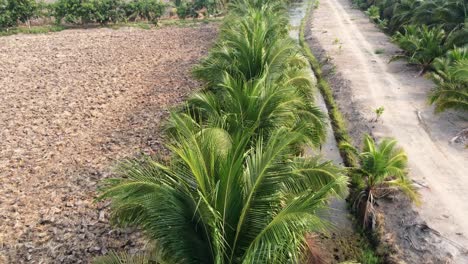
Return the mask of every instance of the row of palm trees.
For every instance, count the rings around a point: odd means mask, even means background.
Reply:
[[[172,151],[169,159],[147,157],[123,162],[118,169],[121,177],[109,180],[103,185],[99,199],[111,199],[111,222],[120,227],[136,227],[142,230],[151,243],[145,254],[133,256],[114,253],[98,259],[97,263],[297,263],[306,258],[305,234],[315,231],[323,231],[330,225],[320,217],[326,210],[329,197],[344,196],[347,192],[347,178],[343,169],[317,157],[308,157],[301,155],[305,147],[315,148],[325,141],[325,116],[313,102],[314,86],[308,71],[309,65],[297,45],[288,35],[288,22],[285,3],[279,0],[237,0],[230,3],[229,12],[221,26],[219,39],[209,54],[194,70],[194,75],[204,83],[204,88],[190,97],[183,106],[170,114],[167,130],[170,140],[167,147]],[[402,186],[402,181],[406,180],[405,165],[406,156],[392,144],[379,147],[373,140],[360,156],[363,166],[371,164],[368,157],[372,156],[379,167],[363,167],[360,175],[366,195],[358,197],[358,204],[370,202],[369,211],[372,206],[369,196],[374,197],[381,190]]]
[[[372,18],[393,36],[393,41],[399,45],[405,52],[402,56],[396,56],[395,59],[406,58],[411,64],[415,64],[421,67],[421,74],[429,70],[437,85],[429,95],[429,102],[435,106],[435,111],[439,112],[450,109],[468,110],[468,5],[466,0],[374,0],[359,4],[363,9],[369,8],[368,14],[372,13]]]
[[[168,147],[173,154],[167,163],[150,158],[128,161],[120,165],[121,178],[108,180],[102,191],[101,199],[112,199],[112,222],[120,226],[132,226],[140,228],[152,242],[151,256],[142,259],[153,259],[160,263],[297,263],[305,257],[305,233],[326,229],[327,223],[319,217],[329,197],[346,194],[347,182],[342,170],[327,161],[323,162],[317,157],[305,157],[300,154],[305,145],[312,147],[320,145],[325,138],[324,115],[313,103],[313,84],[307,72],[308,63],[287,33],[288,21],[284,2],[264,0],[238,0],[230,4],[229,14],[221,27],[219,39],[209,54],[194,70],[194,74],[205,83],[204,89],[194,94],[180,110],[171,113],[168,130],[171,140]],[[125,257],[113,254],[100,260],[107,263]]]

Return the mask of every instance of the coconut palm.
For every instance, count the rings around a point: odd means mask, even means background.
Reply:
[[[448,52],[445,57],[439,58],[436,59],[433,64],[434,69],[434,73],[432,73],[432,77],[436,84],[436,86],[429,95],[429,102],[435,105],[435,111],[440,112],[449,109],[468,110],[468,47],[457,48]]]
[[[307,60],[301,55],[297,45],[283,32],[285,28],[280,16],[267,13],[269,4],[257,8],[254,2],[241,1],[232,12],[246,13],[242,19],[228,19],[222,30],[220,41],[207,58],[194,70],[195,76],[207,83],[209,88],[192,96],[188,103],[187,118],[191,117],[194,122],[208,124],[215,126],[222,124],[231,132],[246,129],[255,133],[268,137],[269,132],[278,127],[284,126],[292,129],[307,127],[307,137],[297,143],[306,143],[317,146],[323,142],[326,134],[323,114],[314,104],[311,76]]]
[[[468,5],[465,0],[429,0],[425,1],[421,1],[421,3],[418,7],[414,9],[413,15],[411,19],[412,24],[422,25],[426,25],[430,27],[441,27],[448,32],[460,27],[464,24],[468,14]]]
[[[304,137],[297,143],[318,146],[325,140],[326,132],[323,112],[313,104],[312,92],[309,88],[303,91],[297,87],[303,82],[307,83],[307,79],[301,80],[286,78],[286,82],[274,82],[267,80],[268,73],[262,78],[253,80],[248,82],[240,81],[225,73],[221,87],[217,92],[207,91],[196,93],[188,101],[189,114],[186,114],[186,118],[192,118],[194,122],[208,124],[212,126],[223,125],[231,134],[241,130],[248,130],[257,135],[261,134],[266,137],[277,128],[286,127],[295,130],[305,130]],[[201,129],[200,125],[195,129]]]
[[[420,27],[411,25],[411,26],[404,26],[404,33],[397,32],[393,37],[392,40],[400,46],[405,51],[405,55],[398,55],[393,57],[392,60],[402,59],[407,59],[409,63],[419,65],[421,68],[421,74],[432,68],[432,63],[434,59],[445,54],[446,50],[444,46],[445,37],[445,31],[440,28],[430,28],[424,25]]]
[[[438,83],[442,82],[451,81],[457,81],[457,77],[461,81],[463,78],[462,74],[460,74],[463,68],[461,65],[465,64],[468,59],[468,46],[461,48],[456,48],[447,52],[446,56],[442,57],[436,58],[433,63],[434,72],[432,74],[433,79]]]
[[[355,196],[353,206],[358,211],[364,228],[368,228],[374,220],[374,205],[376,200],[387,195],[395,190],[400,190],[412,200],[418,202],[418,195],[407,175],[406,169],[407,167],[407,157],[404,151],[396,146],[398,141],[391,139],[384,139],[378,145],[369,135],[365,135],[363,142],[363,147],[361,152],[349,144],[342,144],[342,147],[350,149],[358,155],[360,163],[360,167],[351,169],[353,179],[353,183],[359,190]]]
[[[123,178],[109,180],[99,199],[112,199],[112,222],[121,226],[137,226],[154,242],[159,258],[166,263],[296,263],[304,249],[304,234],[311,231],[323,230],[327,225],[318,215],[319,211],[326,206],[326,200],[332,195],[341,194],[346,187],[346,182],[340,170],[328,162],[321,162],[317,159],[290,156],[291,143],[301,137],[300,132],[282,128],[277,130],[265,141],[261,136],[252,139],[250,133],[242,130],[233,135],[222,128],[207,128],[197,133],[174,114],[175,123],[180,122],[178,142],[170,146],[174,156],[170,163],[166,164],[150,159],[143,161],[128,161],[119,168]],[[245,148],[253,139],[255,143],[251,148]]]
[[[451,49],[455,47],[461,47],[468,46],[468,23],[465,23],[467,24],[459,28],[457,28],[451,31],[447,36],[445,43],[446,48]]]
[[[221,31],[220,40],[212,50],[207,58],[202,61],[194,70],[194,76],[205,82],[211,87],[215,86],[222,81],[223,75],[218,73],[226,71],[235,78],[241,78],[247,81],[261,77],[268,67],[270,74],[279,73],[285,68],[289,60],[300,54],[295,42],[286,37],[286,28],[283,20],[284,16],[279,16],[273,13],[267,13],[261,10],[250,10],[240,19],[228,19]]]
[[[389,27],[390,32],[395,32],[410,24],[412,18],[415,10],[421,3],[421,1],[415,0],[402,0],[395,3],[389,23]]]
[[[433,89],[429,95],[429,103],[435,105],[435,112],[438,113],[444,111],[448,109],[454,109],[459,110],[468,111],[468,87],[467,82],[462,83],[444,82]],[[465,63],[465,73],[466,71],[466,65]]]
[[[415,0],[402,0],[396,2],[393,7],[392,16],[389,23],[389,27],[391,32],[399,31],[405,26],[412,24],[415,25],[426,25],[430,27],[441,27],[448,32],[462,28],[468,13],[468,6],[464,0],[429,0],[425,1]]]

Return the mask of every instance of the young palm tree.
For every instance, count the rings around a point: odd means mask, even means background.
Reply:
[[[393,9],[392,16],[389,22],[389,29],[392,33],[396,32],[400,30],[405,26],[409,25],[413,16],[415,10],[421,3],[421,1],[415,0],[402,0],[396,2]]]
[[[429,103],[435,105],[435,113],[441,112],[448,109],[455,109],[459,110],[468,111],[468,81],[466,81],[466,75],[468,71],[468,64],[465,60],[464,70],[464,74],[460,76],[464,76],[465,80],[464,82],[442,82],[438,84],[436,88],[433,89],[429,95]]]
[[[455,47],[463,47],[468,46],[468,23],[466,23],[466,24],[462,26],[451,31],[447,36],[447,38],[445,42],[445,47],[449,49],[453,49]]]
[[[411,24],[419,26],[426,25],[430,27],[441,27],[448,32],[462,28],[468,13],[468,6],[464,0],[428,0],[424,1],[414,0],[402,0],[395,3],[389,25],[390,31],[394,32],[398,31],[404,27]]]
[[[460,81],[464,78],[461,73],[464,67],[463,66],[468,60],[468,46],[461,48],[456,48],[447,52],[446,56],[442,57],[436,58],[433,63],[434,72],[432,74],[433,79],[438,83],[441,82],[451,82]]]
[[[268,12],[269,3],[258,9],[252,8],[256,3],[243,2],[233,10],[246,13],[245,17],[235,20],[228,19],[221,33],[221,39],[216,47],[210,54],[194,71],[196,76],[207,83],[209,89],[196,94],[189,100],[187,117],[191,117],[195,122],[213,125],[222,124],[230,131],[247,129],[266,136],[275,128],[283,126],[294,129],[301,127],[308,127],[308,137],[297,143],[306,143],[317,146],[321,144],[325,138],[325,126],[323,121],[324,115],[314,104],[313,85],[310,74],[307,70],[308,62],[301,54],[297,46],[283,31],[286,27],[280,22],[282,17]]]
[[[407,175],[406,169],[407,167],[407,157],[404,151],[396,147],[397,141],[393,139],[385,139],[378,145],[369,135],[365,135],[363,142],[363,149],[359,151],[349,144],[341,145],[353,151],[359,156],[360,164],[360,168],[354,168],[350,170],[353,176],[353,184],[360,190],[357,194],[354,201],[353,206],[359,213],[364,228],[370,228],[370,223],[374,223],[374,205],[376,200],[387,195],[394,190],[400,190],[412,200],[418,202],[418,195]]]
[[[112,199],[112,220],[116,225],[140,227],[154,243],[153,256],[139,256],[143,263],[150,259],[162,263],[296,263],[301,259],[305,244],[304,235],[309,232],[324,229],[327,225],[319,216],[329,197],[344,194],[347,183],[342,171],[328,162],[321,162],[316,158],[295,157],[297,144],[305,142],[315,144],[323,139],[323,114],[313,105],[312,84],[306,71],[307,61],[300,55],[295,43],[288,38],[283,5],[280,1],[256,0],[240,0],[234,3],[222,29],[218,43],[208,57],[195,71],[195,75],[207,83],[208,88],[190,98],[186,113],[171,114],[169,130],[174,139],[170,148],[174,156],[169,163],[161,163],[151,159],[125,162],[121,167],[122,178],[109,180],[99,199]],[[113,254],[102,261],[118,263],[129,256]]]
[[[342,194],[346,187],[346,181],[340,170],[328,162],[322,163],[315,159],[290,156],[291,143],[301,137],[300,132],[286,129],[278,129],[266,140],[257,136],[251,148],[245,148],[252,140],[251,136],[245,131],[232,135],[222,128],[208,128],[196,133],[175,115],[175,122],[181,122],[178,140],[170,147],[175,156],[169,164],[162,164],[150,159],[143,162],[130,161],[122,165],[120,171],[124,177],[110,180],[99,199],[112,199],[112,222],[121,226],[135,226],[141,228],[154,243],[160,260],[164,263],[297,263],[303,251],[305,233],[324,229],[327,225],[318,216],[319,211],[326,206],[326,201],[331,195]]]
[[[444,43],[446,37],[444,29],[438,28],[430,28],[424,25],[420,27],[411,25],[404,27],[404,33],[397,32],[392,39],[396,43],[405,51],[405,55],[394,56],[391,60],[403,59],[401,58],[407,59],[409,63],[419,65],[421,68],[421,74],[430,69],[431,69],[434,59],[445,54],[446,50]]]
[[[435,70],[432,76],[437,86],[433,89],[429,95],[429,102],[435,105],[435,111],[440,112],[450,108],[453,109],[463,110],[468,111],[468,47],[463,48],[457,48],[448,52],[446,56],[442,58],[438,58],[434,61],[433,66]]]
[[[294,82],[296,80],[287,79],[289,83],[273,82],[267,80],[268,74],[262,78],[246,82],[237,80],[226,73],[221,88],[217,92],[207,91],[197,93],[190,98],[187,107],[190,111],[186,116],[192,118],[194,122],[207,124],[209,126],[216,126],[223,125],[231,133],[235,133],[239,130],[248,130],[257,135],[267,136],[278,127],[285,127],[295,130],[305,130],[304,137],[297,143],[318,146],[324,141],[326,136],[324,116],[321,110],[313,104],[312,92],[307,89],[309,96],[304,95]]]
[[[418,7],[414,9],[413,15],[411,19],[412,24],[422,25],[426,25],[430,27],[441,27],[448,32],[460,27],[460,26],[464,24],[468,14],[468,5],[465,0],[428,0],[426,1],[421,1],[421,3]]]
[[[275,77],[285,69],[291,59],[300,54],[295,42],[286,37],[286,29],[281,16],[274,13],[267,13],[261,10],[250,10],[240,20],[238,17],[232,18],[228,18],[220,33],[220,40],[210,53],[208,57],[199,64],[194,70],[195,77],[207,83],[211,88],[217,85],[222,81],[223,75],[218,73],[226,71],[232,76],[247,81],[261,77],[267,69],[272,74],[277,73]]]

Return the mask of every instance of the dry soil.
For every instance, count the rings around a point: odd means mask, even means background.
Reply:
[[[388,63],[391,57],[401,51],[360,11],[353,8],[349,0],[329,0],[320,2],[318,8],[312,11],[312,23],[309,28],[309,42],[313,50],[327,66],[325,70],[330,77],[337,100],[348,121],[353,138],[358,142],[364,133],[370,133],[376,138],[395,137],[408,154],[410,173],[422,196],[422,207],[415,208],[402,202],[401,196],[394,203],[380,202],[387,216],[387,228],[395,235],[395,239],[402,250],[406,261],[412,263],[468,263],[466,254],[468,246],[468,152],[463,145],[449,142],[461,129],[468,127],[468,115],[458,112],[451,112],[435,115],[432,107],[427,104],[427,94],[434,85],[429,79],[418,75],[418,69],[403,62]],[[375,117],[374,110],[382,105],[385,109],[382,118],[377,122],[372,121]]]
[[[190,69],[207,51],[213,42],[217,31],[215,26],[204,25],[196,28],[169,27],[155,30],[143,30],[131,28],[116,30],[109,29],[69,30],[56,33],[37,35],[17,35],[0,38],[0,205],[0,263],[73,263],[88,262],[93,256],[103,254],[111,250],[130,250],[140,247],[138,235],[124,230],[113,230],[108,224],[105,203],[93,203],[96,193],[96,187],[102,179],[111,175],[112,167],[118,160],[143,152],[151,154],[162,150],[161,126],[169,108],[177,104],[188,94],[200,85],[190,77]]]

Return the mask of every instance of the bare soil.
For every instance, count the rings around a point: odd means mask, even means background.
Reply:
[[[391,57],[401,51],[361,11],[353,8],[349,0],[320,1],[319,7],[313,11],[311,24],[308,29],[308,40],[312,49],[324,65],[324,69],[333,88],[335,96],[348,122],[348,128],[355,142],[360,143],[363,133],[368,133],[377,138],[388,137],[395,137],[409,155],[410,175],[419,188],[423,203],[421,207],[415,207],[400,195],[396,195],[393,201],[383,200],[379,201],[379,209],[385,213],[385,227],[388,232],[387,239],[395,241],[401,251],[402,259],[409,263],[468,263],[467,255],[468,241],[468,173],[468,151],[463,144],[449,141],[468,125],[468,115],[460,112],[448,112],[437,115],[433,114],[433,108],[427,104],[427,94],[434,85],[429,79],[418,75],[418,69],[403,62],[388,63]],[[379,121],[375,123],[375,109],[382,106],[386,109]]]
[[[207,52],[217,34],[216,26],[204,25],[196,28],[169,27],[155,30],[142,30],[133,28],[111,29],[68,30],[56,33],[37,35],[17,35],[0,38],[0,194],[0,263],[88,263],[94,256],[104,254],[110,250],[122,250],[135,251],[144,243],[133,230],[115,230],[108,225],[106,203],[93,203],[99,182],[112,174],[112,167],[119,160],[142,152],[150,154],[163,151],[161,128],[169,109],[180,102],[200,84],[191,78],[190,70]]]

